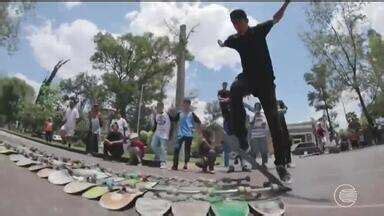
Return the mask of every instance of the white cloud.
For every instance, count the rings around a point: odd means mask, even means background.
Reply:
[[[78,6],[82,4],[82,2],[66,2],[64,3],[66,8],[68,9],[72,9],[74,7]]]
[[[89,59],[96,49],[93,40],[94,35],[100,31],[94,23],[86,20],[78,19],[71,23],[64,23],[56,28],[53,27],[51,22],[47,21],[44,26],[35,27],[31,27],[31,31],[27,38],[33,50],[34,55],[41,66],[48,71],[51,71],[54,66],[59,60],[66,59],[70,59],[70,61],[61,68],[57,76],[64,78],[68,78],[73,76],[80,72],[89,71],[94,73],[98,73],[92,69],[91,64]]]
[[[366,8],[366,13],[367,17],[370,22],[372,27],[382,35],[384,35],[384,27],[383,23],[384,17],[384,3],[382,2],[372,2],[368,4]]]
[[[238,67],[239,62],[239,58],[236,52],[227,48],[219,48],[217,44],[217,39],[225,40],[229,35],[235,33],[229,18],[230,9],[220,5],[216,4],[186,3],[177,3],[173,2],[167,3],[159,2],[155,3],[143,2],[140,5],[140,10],[131,12],[126,15],[128,23],[127,31],[139,34],[149,31],[154,33],[157,36],[165,36],[173,37],[166,23],[176,26],[177,30],[180,24],[186,24],[188,32],[194,25],[200,24],[195,28],[195,32],[190,35],[188,46],[189,50],[194,54],[196,60],[209,68],[217,70],[225,66],[234,68]],[[250,24],[257,24],[256,20],[249,16]]]
[[[21,73],[15,73],[17,74],[13,74],[9,76],[13,76],[25,81],[27,84],[34,88],[35,92],[35,94],[37,94],[39,90],[41,84],[33,80],[32,80],[23,74]]]

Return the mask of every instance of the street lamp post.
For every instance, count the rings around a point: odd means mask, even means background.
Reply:
[[[142,97],[143,97],[144,84],[142,84],[141,87],[140,97],[139,101],[138,112],[137,127],[137,133],[139,133],[140,122],[141,112]]]

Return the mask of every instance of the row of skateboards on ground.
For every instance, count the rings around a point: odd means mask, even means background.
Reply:
[[[258,215],[283,215],[285,211],[285,206],[282,200],[274,195],[280,189],[278,185],[266,183],[261,187],[250,185],[250,177],[234,179],[230,178],[224,178],[219,180],[205,179],[201,178],[194,180],[147,175],[142,175],[134,173],[115,173],[98,165],[87,166],[81,161],[55,157],[54,155],[49,155],[35,148],[28,148],[24,146],[15,146],[0,142],[0,154],[9,155],[9,159],[18,166],[28,168],[29,171],[36,172],[38,177],[47,178],[50,183],[64,186],[63,191],[68,194],[81,195],[84,199],[97,200],[102,207],[111,210],[121,210],[133,207],[140,215],[153,216],[161,215],[188,216],[213,215],[224,216],[243,216],[251,214]]]

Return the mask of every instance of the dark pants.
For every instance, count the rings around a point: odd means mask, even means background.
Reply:
[[[224,161],[224,166],[227,167],[229,166],[229,155],[231,150],[229,144],[226,142],[224,142],[223,145]],[[228,134],[230,133],[229,119],[228,121],[229,118],[225,118],[223,114],[224,119],[223,123],[223,127],[224,131],[227,135]]]
[[[214,170],[214,166],[216,158],[216,152],[213,150],[209,150],[206,154],[202,155],[201,165],[201,169],[202,167],[203,171],[207,171],[207,167],[210,171],[212,171]]]
[[[97,153],[98,151],[99,136],[98,134],[90,133],[89,138],[89,140],[86,146],[86,152],[89,153]]]
[[[282,129],[282,131],[284,138],[283,140],[289,142],[286,144],[287,148],[285,149],[285,153],[284,157],[285,159],[285,163],[283,164],[287,164],[291,163],[291,152],[292,140],[290,138],[289,133],[286,122],[283,112],[282,114],[281,112],[280,117],[280,121]]]
[[[275,86],[272,77],[267,77],[256,79],[256,83],[250,83],[250,79],[240,75],[231,85],[230,93],[231,97],[230,120],[230,126],[231,133],[235,134],[239,139],[240,145],[244,145],[247,141],[246,116],[246,112],[243,103],[243,97],[247,95],[252,94],[260,100],[263,109],[269,126],[272,138],[275,158],[275,165],[285,165],[284,157],[288,142],[283,134],[281,127],[279,115],[277,108],[277,104],[275,92]]]
[[[123,148],[123,144],[121,143],[117,143],[110,145],[109,145],[105,143],[104,142],[104,146],[103,150],[104,156],[112,155],[110,156],[115,159],[120,159],[124,152]]]
[[[47,142],[52,142],[53,136],[53,131],[46,131],[45,133],[45,137]]]
[[[184,155],[185,163],[186,165],[189,161],[190,157],[191,144],[192,144],[193,137],[180,137],[182,138],[178,138],[176,145],[174,149],[173,166],[177,168],[178,167],[179,155],[180,150],[183,143],[184,143],[185,147],[184,145],[185,154]]]

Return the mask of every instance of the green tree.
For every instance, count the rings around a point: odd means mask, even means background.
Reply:
[[[364,43],[367,41],[364,33],[360,31],[359,27],[366,22],[366,18],[363,12],[364,3],[360,2],[313,2],[306,11],[307,21],[310,27],[309,31],[303,33],[302,37],[314,58],[319,63],[326,63],[328,68],[334,73],[333,80],[339,83],[343,89],[349,89],[353,91],[357,94],[363,112],[369,124],[370,131],[375,135],[375,127],[373,119],[367,108],[366,103],[363,97],[364,85],[365,87],[367,73],[373,73],[367,69],[368,62],[365,53]]]
[[[4,47],[9,53],[13,53],[17,49],[19,29],[20,24],[22,20],[26,13],[32,9],[35,5],[35,1],[20,1],[16,2],[6,1],[2,1],[0,4],[0,47]]]
[[[10,123],[16,120],[21,109],[24,103],[30,103],[34,100],[35,94],[34,89],[23,80],[13,77],[15,78],[0,78],[0,115],[5,116],[5,123]]]
[[[107,101],[108,92],[106,88],[103,84],[100,78],[94,75],[90,75],[84,72],[79,74],[72,78],[62,80],[59,85],[62,94],[66,96],[74,96],[78,101],[82,98],[80,106],[80,111],[83,111],[85,104],[92,105],[96,103],[102,104]]]
[[[43,128],[44,123],[48,118],[52,118],[54,124],[54,128],[57,129],[61,122],[62,122],[63,114],[59,109],[61,105],[61,99],[58,86],[42,86],[40,89],[40,94],[45,96],[40,98],[39,103],[35,104],[31,102],[27,102],[22,104],[20,112],[18,118],[22,123],[23,127],[26,131],[35,133],[36,134],[40,134]]]
[[[381,35],[371,28],[368,32],[369,42],[368,44],[369,48],[368,55],[369,61],[371,65],[373,73],[369,73],[368,80],[368,87],[370,90],[370,94],[372,98],[372,102],[368,105],[368,109],[374,118],[384,117],[384,56],[384,42]]]
[[[369,77],[368,78],[370,82],[368,82],[372,85],[370,86],[372,90],[371,91],[373,96],[373,100],[376,99],[377,95],[384,92],[384,42],[381,35],[371,28],[368,32],[368,39],[369,37],[368,45],[369,49],[368,54],[368,58],[372,68],[372,73],[369,73]]]
[[[314,90],[309,92],[307,96],[309,103],[309,105],[314,107],[316,111],[325,111],[329,126],[330,130],[334,132],[334,126],[333,121],[336,116],[332,115],[331,111],[337,103],[339,94],[337,90],[334,86],[332,80],[330,79],[332,74],[330,70],[329,71],[324,63],[319,65],[315,65],[310,72],[304,74],[304,78],[307,84],[311,86]]]
[[[117,38],[113,37],[110,33],[100,33],[95,36],[94,40],[96,44],[96,51],[91,58],[94,68],[106,72],[102,77],[103,82],[108,91],[112,92],[115,106],[126,114],[131,125],[135,125],[138,111],[139,101],[142,85],[144,87],[142,102],[145,111],[145,106],[153,102],[154,100],[161,101],[165,98],[164,87],[170,80],[175,63],[173,54],[174,46],[167,37],[155,37],[150,33],[146,33],[141,36],[135,36],[131,34],[127,34]],[[146,121],[144,114],[143,117],[141,122]]]

